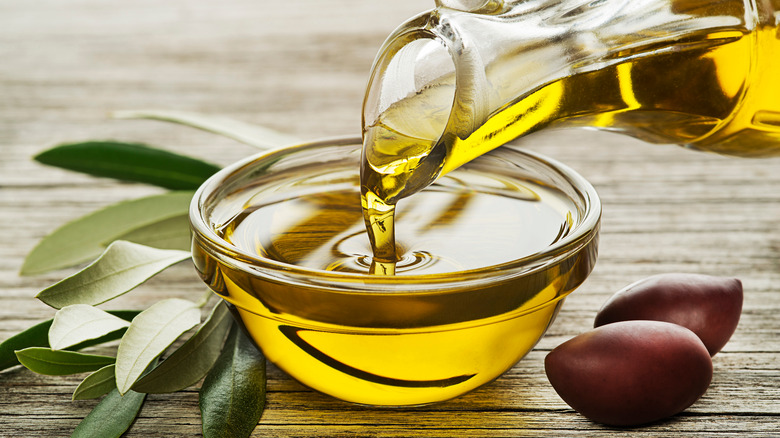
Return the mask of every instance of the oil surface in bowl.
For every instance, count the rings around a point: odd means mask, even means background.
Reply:
[[[575,206],[559,192],[528,181],[519,181],[473,172],[465,172],[445,178],[427,190],[400,203],[396,212],[396,243],[398,258],[395,275],[416,275],[450,273],[498,265],[539,252],[566,236],[572,225],[572,215],[576,215]],[[325,185],[320,176],[293,182],[301,189],[292,191],[286,199],[278,200],[272,187],[252,196],[249,204],[222,228],[223,238],[247,253],[306,268],[369,274],[372,250],[367,237],[360,204],[360,192],[349,186],[350,175],[333,174]]]
[[[398,251],[401,256],[395,276],[371,275],[371,253],[360,206],[359,180],[351,164],[292,170],[276,179],[265,179],[234,188],[211,210],[212,227],[222,238],[239,250],[238,262],[216,257],[194,245],[194,259],[206,283],[234,307],[239,319],[270,361],[307,386],[350,402],[375,405],[418,405],[450,399],[491,381],[509,369],[529,351],[549,327],[564,297],[585,280],[596,258],[596,238],[585,242],[580,250],[555,252],[554,257],[514,270],[505,268],[509,262],[549,249],[552,244],[565,238],[582,218],[582,210],[568,194],[526,178],[472,169],[454,171],[435,185],[398,205]],[[272,260],[267,267],[251,259]],[[296,271],[301,267],[316,271]]]

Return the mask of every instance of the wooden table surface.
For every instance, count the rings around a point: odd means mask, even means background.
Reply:
[[[457,399],[425,408],[384,410],[353,406],[310,391],[271,366],[267,407],[253,436],[552,436],[777,436],[780,432],[780,300],[780,159],[747,160],[697,153],[673,146],[648,145],[625,137],[589,131],[558,131],[526,138],[521,144],[570,164],[596,185],[604,204],[600,257],[589,280],[567,300],[555,324],[533,352],[497,381]],[[159,109],[205,112],[268,126],[306,139],[359,134],[361,101],[370,64],[382,40],[401,20],[433,6],[433,0],[219,1],[24,0],[0,2],[0,224],[0,341],[54,314],[33,297],[38,291],[73,271],[68,269],[29,278],[17,275],[24,256],[40,238],[60,224],[114,202],[160,192],[152,187],[89,177],[35,164],[30,158],[37,152],[60,142],[94,139],[112,139],[144,142],[225,165],[256,151],[252,147],[190,128],[158,122],[109,119],[112,110]],[[614,291],[645,276],[672,271],[738,276],[745,285],[745,305],[740,325],[729,344],[714,359],[714,379],[707,393],[689,409],[674,418],[642,428],[614,429],[592,423],[569,408],[554,392],[544,375],[543,358],[552,347],[590,328],[596,311]],[[0,374],[0,437],[67,436],[97,401],[69,401],[80,377],[44,377],[18,367]],[[150,396],[129,436],[197,436],[201,433],[196,388],[173,394]],[[204,288],[187,262],[173,268],[107,307],[144,308],[161,297],[199,297]]]

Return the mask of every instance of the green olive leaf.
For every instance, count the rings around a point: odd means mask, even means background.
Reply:
[[[130,427],[140,411],[145,400],[146,394],[129,391],[123,397],[115,388],[102,400],[96,406],[82,421],[76,428],[70,438],[117,438],[124,434]]]
[[[191,257],[189,252],[174,250],[163,250],[123,241],[114,241],[97,260],[80,271],[41,291],[36,297],[50,306],[58,309],[68,305],[79,304],[96,305],[110,300],[130,291],[164,269]]]
[[[53,322],[53,318],[33,326],[23,331],[0,343],[0,371],[20,364],[14,351],[32,347],[49,347],[48,333]],[[76,345],[69,347],[68,350],[77,350],[118,339],[124,334],[123,329],[98,338],[85,341]],[[130,310],[119,310],[107,312],[128,321],[129,321],[141,312],[140,311]]]
[[[173,298],[157,302],[134,318],[131,324],[121,341],[117,351],[116,367],[115,371],[117,388],[121,394],[125,394],[153,361],[157,359],[177,338],[200,322],[200,309],[193,302],[181,299]]]
[[[200,390],[199,401],[202,419],[203,434],[205,438],[218,437],[249,437],[261,418],[265,403],[266,378],[265,369],[265,359],[249,338],[234,324],[224,348],[214,367],[207,376]]]
[[[260,126],[239,121],[224,117],[188,112],[161,110],[139,110],[137,111],[118,111],[113,114],[114,118],[127,119],[147,119],[163,121],[181,124],[225,136],[246,144],[263,149],[269,149],[301,142],[294,137]]]
[[[209,177],[218,171],[221,167],[203,161],[149,146],[144,144],[113,141],[89,141],[74,143],[62,144],[37,154],[34,159],[40,163],[96,176],[155,185],[172,190],[195,190]]]
[[[86,377],[78,386],[75,390],[72,396],[72,400],[81,400],[98,398],[116,388],[115,379],[115,364],[111,364],[97,370]]]
[[[25,349],[31,347],[48,347],[48,332],[53,320],[47,320],[31,327],[23,331],[0,343],[0,371],[7,369],[20,363],[14,351]]]
[[[107,312],[85,304],[74,304],[62,308],[55,315],[48,334],[49,344],[52,349],[64,349],[88,340],[95,339],[115,331],[128,327],[130,323]]]
[[[35,373],[47,375],[67,375],[95,371],[107,365],[114,363],[115,359],[109,356],[85,354],[72,351],[60,350],[53,350],[48,348],[38,347],[30,347],[25,349],[16,351],[16,355],[20,363]]]
[[[233,322],[226,305],[221,301],[214,308],[211,314],[196,333],[157,367],[137,381],[131,388],[137,392],[158,393],[175,392],[193,385],[206,375],[218,358],[226,336]]]
[[[105,250],[106,244],[133,230],[159,223],[173,217],[187,214],[190,202],[194,193],[189,191],[173,192],[126,201],[114,204],[67,223],[42,239],[27,256],[21,269],[21,275],[31,275],[72,266],[92,260]]]
[[[171,217],[152,224],[135,229],[120,235],[115,240],[123,240],[148,246],[161,249],[176,249],[186,251],[191,250],[191,242],[189,214],[182,214]],[[105,242],[106,246],[112,242]]]

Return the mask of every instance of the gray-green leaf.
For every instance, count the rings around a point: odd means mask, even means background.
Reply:
[[[48,332],[53,322],[53,319],[49,319],[25,330],[0,343],[0,371],[19,364],[15,351],[24,349],[30,347],[45,347],[49,346],[48,339]],[[95,339],[85,341],[69,348],[71,350],[77,350],[91,346],[118,339],[120,338],[124,331],[120,330]],[[119,310],[117,311],[108,311],[112,314],[128,321],[141,312],[139,311],[131,310]]]
[[[121,395],[126,393],[143,373],[150,363],[160,356],[177,338],[200,322],[200,310],[193,302],[174,298],[157,302],[133,319],[132,323],[123,337],[118,348],[115,372],[117,387]]]
[[[123,241],[116,241],[107,248],[100,258],[82,270],[41,291],[36,297],[55,309],[74,304],[98,305],[130,291],[164,269],[190,257],[190,252],[174,250],[163,250]]]
[[[97,176],[150,184],[173,190],[195,190],[209,177],[218,171],[220,167],[200,160],[142,144],[113,141],[89,141],[59,145],[42,152],[33,158],[40,163]]]
[[[38,347],[31,347],[15,352],[20,363],[30,370],[39,374],[50,375],[67,375],[95,371],[107,365],[114,363],[115,359],[108,356],[85,354],[71,351],[59,350],[53,350],[48,348]]]
[[[48,334],[49,344],[52,349],[64,349],[88,340],[95,339],[115,331],[128,327],[131,323],[109,313],[86,304],[76,304],[63,307],[55,315]]]
[[[137,392],[158,393],[175,392],[193,385],[207,374],[219,356],[223,343],[233,321],[224,302],[220,301],[215,307],[209,317],[196,333],[157,367],[137,381],[131,388]]]
[[[145,399],[146,394],[130,391],[123,396],[115,388],[88,414],[76,428],[70,438],[118,438],[128,430],[140,411]]]
[[[265,358],[235,324],[223,350],[213,369],[207,376],[201,388],[199,402],[202,418],[203,434],[205,438],[218,437],[249,437],[261,418],[265,402],[266,377],[265,372]]]
[[[81,400],[98,398],[116,388],[115,379],[115,364],[110,364],[90,374],[81,382],[73,393],[72,400]]]
[[[285,134],[260,126],[243,122],[228,118],[189,112],[158,110],[141,110],[137,111],[120,111],[113,114],[115,118],[128,119],[150,119],[182,124],[228,137],[243,143],[263,149],[274,148],[299,143],[299,140],[292,136]]]
[[[117,237],[115,240],[122,240],[162,249],[175,249],[189,251],[191,247],[190,223],[188,214],[181,214],[155,223],[132,230]],[[105,242],[106,246],[112,242]]]
[[[105,249],[105,245],[130,231],[154,224],[176,216],[186,215],[194,192],[174,192],[121,202],[104,208],[65,224],[41,240],[27,256],[21,270],[21,275],[31,275],[76,265],[93,259]]]

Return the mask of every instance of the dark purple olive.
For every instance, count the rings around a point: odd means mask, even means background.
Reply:
[[[674,415],[689,407],[706,391],[711,381],[713,369],[710,355],[701,340],[691,331],[679,325],[656,321],[625,321],[599,327],[569,340],[552,350],[545,359],[545,369],[550,383],[564,401],[587,418],[600,423],[617,426],[632,426],[648,423]]]
[[[707,348],[711,356],[715,355],[728,341],[736,329],[741,313],[743,301],[743,291],[741,281],[735,278],[719,277],[695,274],[672,273],[652,276],[632,284],[614,294],[604,305],[597,314],[594,325],[596,327],[619,321],[634,320],[653,320],[670,322],[686,327],[698,335]]]

